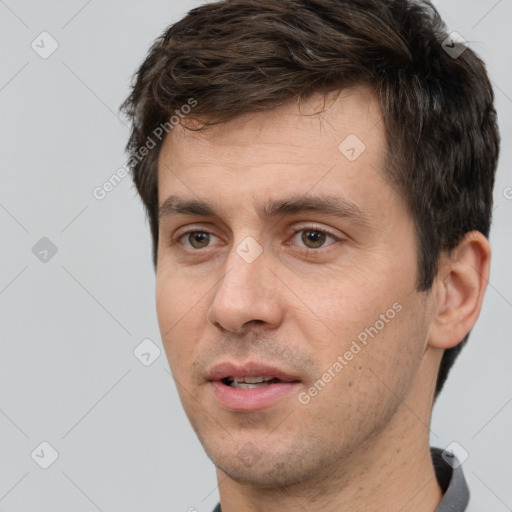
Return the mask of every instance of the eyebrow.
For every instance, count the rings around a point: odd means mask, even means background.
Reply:
[[[260,218],[274,218],[280,216],[315,212],[343,218],[348,218],[363,226],[368,226],[372,224],[373,218],[368,212],[347,199],[330,195],[323,194],[312,196],[296,196],[280,200],[270,200],[265,203],[258,204],[256,210]],[[205,217],[220,217],[214,206],[206,201],[197,199],[189,199],[171,195],[162,204],[159,208],[159,220],[181,215],[189,215]]]

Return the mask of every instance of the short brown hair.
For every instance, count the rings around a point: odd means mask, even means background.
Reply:
[[[476,230],[488,236],[491,222],[493,189],[500,140],[494,107],[494,95],[484,64],[471,49],[457,46],[463,52],[458,56],[445,50],[455,45],[437,11],[429,1],[392,0],[224,0],[206,4],[192,10],[180,21],[167,28],[151,47],[146,59],[135,74],[131,92],[120,108],[133,123],[127,148],[133,179],[145,207],[153,238],[153,261],[156,269],[158,238],[158,196],[157,163],[162,140],[141,159],[139,152],[156,131],[193,98],[196,103],[190,118],[205,120],[200,129],[230,120],[244,113],[266,110],[317,92],[325,94],[353,86],[364,85],[372,87],[378,94],[383,117],[388,150],[388,177],[408,206],[416,226],[418,253],[418,291],[431,289],[441,252],[454,249],[466,233]],[[437,397],[458,354],[467,340],[467,335],[457,346],[445,351],[439,371],[435,393]]]

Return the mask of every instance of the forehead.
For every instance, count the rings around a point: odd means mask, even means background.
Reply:
[[[402,246],[414,244],[414,227],[411,214],[401,195],[388,180],[386,166],[388,161],[384,125],[378,101],[367,90],[343,91],[334,102],[319,96],[301,104],[289,104],[270,111],[246,114],[228,122],[210,127],[202,132],[192,132],[178,126],[165,140],[159,156],[158,210],[161,216],[159,223],[160,230],[172,229],[179,224],[199,220],[216,222],[240,236],[248,230],[262,236],[280,219],[291,222],[301,220],[325,222],[351,234],[354,238],[365,237],[368,245],[387,247],[400,238]]]
[[[263,219],[264,205],[281,213],[291,212],[290,208],[305,211],[300,197],[314,197],[317,202],[327,195],[332,203],[338,202],[353,205],[349,209],[339,204],[346,212],[350,209],[368,213],[367,217],[375,217],[377,212],[389,209],[389,204],[397,199],[385,178],[386,149],[380,105],[368,89],[343,90],[338,96],[332,94],[326,97],[318,94],[300,102],[290,103],[268,111],[244,114],[228,122],[210,127],[198,133],[178,126],[167,136],[160,152],[158,164],[158,192],[160,213],[177,214],[176,202],[188,202],[187,208],[180,207],[182,212],[203,210],[202,216],[236,216],[241,223],[256,215]],[[203,211],[206,206],[211,207],[208,215]],[[385,222],[387,214],[383,214],[380,222]]]
[[[165,170],[169,165],[178,170],[196,168],[222,166],[227,169],[240,170],[249,166],[276,165],[283,163],[300,166],[326,164],[342,157],[353,157],[350,145],[355,146],[356,155],[364,149],[364,159],[368,161],[368,155],[375,155],[372,164],[379,163],[379,157],[384,156],[385,149],[382,118],[378,102],[369,89],[359,87],[341,91],[337,96],[333,93],[325,96],[318,93],[300,101],[293,101],[269,111],[246,113],[226,123],[213,126],[199,132],[190,131],[178,124],[167,136],[161,149],[158,167],[160,177],[165,178]]]

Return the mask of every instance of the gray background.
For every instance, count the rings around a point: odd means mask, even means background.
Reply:
[[[214,469],[195,436],[181,408],[160,340],[154,305],[154,273],[151,262],[150,237],[140,202],[128,176],[100,202],[92,194],[127,161],[123,151],[129,129],[117,116],[117,108],[127,95],[130,76],[142,61],[152,41],[169,25],[201,2],[184,0],[132,2],[88,0],[48,1],[0,0],[0,144],[2,150],[0,200],[1,259],[0,272],[0,509],[5,512],[184,511],[211,511],[218,499]],[[512,511],[511,461],[512,387],[510,373],[509,321],[512,316],[512,289],[510,221],[512,213],[512,185],[510,138],[512,131],[512,74],[510,68],[512,0],[442,0],[436,3],[451,29],[462,34],[487,63],[495,88],[503,145],[495,192],[496,209],[492,237],[494,255],[491,280],[481,317],[434,410],[431,444],[444,448],[455,440],[469,455],[463,466],[472,491],[474,510]],[[133,350],[146,338],[163,351],[158,358],[155,347],[145,357],[147,366],[134,356]],[[40,52],[51,48],[51,40],[39,35],[46,30],[60,46],[45,60],[30,46],[34,39]],[[52,450],[41,443],[46,441],[58,452],[58,459],[46,469],[39,466],[51,463]],[[48,245],[50,239],[58,253],[44,252]]]

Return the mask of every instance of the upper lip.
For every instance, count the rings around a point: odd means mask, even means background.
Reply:
[[[217,364],[211,368],[209,372],[207,372],[207,379],[211,381],[219,381],[229,377],[240,379],[244,377],[256,377],[260,376],[265,377],[273,377],[283,381],[291,382],[300,380],[297,376],[270,365],[263,364],[258,362],[249,362],[251,361],[245,363],[223,362]]]

